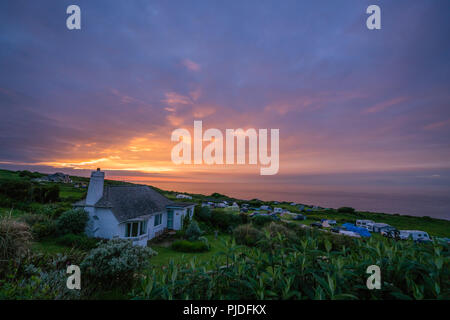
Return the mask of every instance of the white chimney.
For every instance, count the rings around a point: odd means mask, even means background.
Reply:
[[[86,199],[86,205],[93,205],[103,196],[104,180],[105,173],[100,171],[100,168],[97,168],[97,171],[92,172],[89,184],[88,191]]]

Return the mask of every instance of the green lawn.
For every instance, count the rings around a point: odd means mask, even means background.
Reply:
[[[63,246],[56,243],[56,239],[52,238],[48,239],[43,239],[38,242],[33,242],[32,247],[31,249],[35,252],[46,253],[54,254],[59,253],[63,253],[72,250],[76,250],[69,247]]]
[[[209,261],[215,255],[221,251],[225,250],[225,247],[222,241],[231,239],[231,235],[219,235],[217,240],[214,237],[214,235],[207,235],[206,237],[208,240],[211,247],[210,251],[201,253],[188,253],[178,252],[173,250],[169,247],[164,247],[156,245],[152,245],[151,248],[158,252],[158,255],[151,258],[151,264],[157,266],[163,266],[168,264],[171,259],[176,263],[188,262],[195,257],[197,261]]]

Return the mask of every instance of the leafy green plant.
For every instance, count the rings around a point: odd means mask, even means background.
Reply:
[[[82,272],[90,284],[105,288],[116,286],[132,286],[135,274],[149,267],[150,258],[157,253],[149,247],[134,246],[130,240],[114,239],[100,245],[96,248],[91,250],[80,265]]]
[[[62,235],[71,233],[74,234],[78,234],[83,233],[86,227],[89,217],[88,213],[82,209],[73,209],[63,213],[57,220],[57,227],[58,233]]]
[[[244,252],[237,251],[234,241],[226,243],[226,249],[208,262],[199,263],[194,259],[187,263],[176,264],[172,262],[165,270],[153,269],[143,278],[139,286],[131,294],[133,298],[145,299],[326,299],[450,299],[450,257],[448,244],[444,242],[425,245],[406,242],[395,242],[389,239],[355,240],[354,246],[350,249],[344,245],[339,248],[335,247],[328,237],[322,237],[319,233],[303,234],[299,241],[289,242],[279,231],[274,238],[267,228],[261,241],[265,242],[264,249],[254,247]],[[380,290],[370,290],[366,288],[367,267],[374,264],[379,265],[382,273],[382,286]]]

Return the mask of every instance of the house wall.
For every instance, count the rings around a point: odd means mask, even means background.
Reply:
[[[179,208],[173,208],[174,214],[174,221],[173,226],[174,230],[181,230],[182,228],[182,222],[188,211],[188,209],[192,209],[191,211],[190,218],[192,218],[193,214],[193,210],[194,206],[189,206],[191,207]]]
[[[159,212],[162,213],[162,222],[160,225],[156,226],[154,226],[155,219],[155,215],[152,215],[149,220],[148,223],[148,239],[151,239],[155,237],[155,234],[163,230],[167,227],[167,212],[165,211],[163,212]]]
[[[110,209],[102,208],[98,208],[88,207],[84,209],[89,212],[90,217],[89,221],[90,227],[90,236],[103,238],[107,239],[111,239],[115,237],[123,237],[124,235],[118,222],[114,215]]]

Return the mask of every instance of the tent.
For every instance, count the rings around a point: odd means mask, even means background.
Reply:
[[[371,236],[370,232],[366,229],[361,227],[358,227],[353,224],[349,223],[346,223],[342,225],[346,230],[358,233],[359,234],[364,237],[371,237]]]

